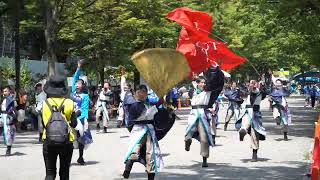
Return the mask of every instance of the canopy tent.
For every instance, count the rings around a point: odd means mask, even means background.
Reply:
[[[305,77],[316,77],[320,78],[320,71],[308,71],[310,72],[300,73],[299,73],[293,76],[293,79],[297,79]]]
[[[320,82],[320,72],[318,71],[308,71],[310,72],[300,73],[299,73],[293,76],[292,79],[299,81],[304,81],[302,80],[306,81],[315,82]]]

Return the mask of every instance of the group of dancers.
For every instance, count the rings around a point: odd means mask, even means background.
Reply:
[[[288,124],[291,122],[286,98],[287,97],[286,90],[283,86],[281,80],[274,80],[274,86],[271,90],[266,88],[264,85],[255,80],[250,80],[248,89],[249,89],[246,100],[243,100],[240,90],[236,87],[236,83],[232,83],[231,87],[226,89],[224,93],[229,100],[229,104],[227,114],[225,120],[224,130],[226,131],[231,118],[235,115],[235,128],[238,130],[240,142],[244,140],[245,135],[250,135],[252,152],[252,161],[258,161],[259,140],[266,140],[266,131],[262,124],[262,117],[260,107],[261,102],[269,95],[269,100],[272,105],[274,119],[277,125],[282,125],[284,140],[287,141]],[[192,109],[188,118],[188,124],[185,135],[185,150],[189,152],[193,137],[200,142],[200,154],[203,158],[202,167],[208,167],[207,159],[209,156],[210,146],[214,146],[215,142],[217,121],[217,108],[218,98],[224,86],[224,76],[222,71],[218,67],[212,67],[201,76],[195,77],[193,83],[195,90],[191,102]],[[156,134],[157,128],[153,126],[152,116],[156,115],[158,105],[152,106],[147,97],[147,89],[143,87],[138,89],[137,94],[140,94],[138,102],[130,108],[129,117],[129,122],[133,122],[133,126],[130,137],[131,141],[129,150],[126,156],[126,164],[123,177],[128,178],[134,161],[142,163],[146,166],[146,170],[148,174],[148,179],[154,179],[154,173],[159,171],[163,164]]]
[[[119,121],[124,123],[130,133],[128,153],[126,153],[124,162],[125,166],[123,173],[123,178],[129,178],[132,167],[135,162],[142,163],[146,168],[147,175],[149,180],[153,180],[156,173],[160,171],[163,166],[163,161],[158,141],[162,139],[171,128],[175,120],[175,116],[173,108],[165,101],[163,97],[157,97],[153,91],[145,85],[141,85],[136,88],[136,92],[132,92],[128,83],[126,83],[123,75],[121,82],[121,103],[119,109]],[[251,148],[253,149],[252,160],[257,162],[258,158],[257,154],[259,147],[259,140],[266,140],[266,131],[262,124],[262,118],[260,108],[260,103],[269,94],[269,99],[272,104],[274,118],[277,124],[283,126],[284,140],[288,140],[287,132],[290,119],[288,105],[286,99],[286,92],[280,80],[275,80],[274,87],[271,92],[255,80],[250,80],[248,96],[244,101],[240,91],[234,82],[230,88],[225,89],[224,94],[229,99],[229,104],[225,121],[224,128],[225,132],[231,119],[234,115],[236,120],[235,126],[239,133],[240,141],[243,141],[245,135],[250,135],[251,139]],[[209,157],[210,147],[215,146],[216,132],[216,126],[218,125],[219,97],[224,87],[224,75],[218,66],[211,66],[207,71],[198,76],[193,76],[194,93],[191,102],[191,110],[188,119],[188,123],[185,135],[185,150],[190,152],[190,147],[194,138],[200,142],[200,154],[203,158],[202,167],[208,167],[207,158]],[[79,157],[77,162],[82,165],[86,164],[83,157],[85,144],[86,145],[87,141],[81,140],[88,129],[88,119],[89,97],[85,87],[86,83],[80,77],[81,62],[78,62],[78,67],[73,77],[72,84],[71,100],[75,103],[75,109],[78,113],[76,126],[74,126],[75,132],[71,139],[78,139]],[[4,142],[7,146],[7,154],[10,154],[15,132],[14,124],[12,120],[14,115],[14,98],[9,92],[10,88],[4,88],[3,93],[4,99],[1,105],[1,126],[4,133]],[[100,119],[102,119],[102,132],[107,132],[109,119],[108,112],[110,99],[112,95],[109,82],[105,81],[103,89],[100,93],[96,109],[96,127],[99,132],[101,128],[100,123]],[[45,135],[41,132],[42,139],[45,139]],[[43,113],[41,118],[45,117]]]

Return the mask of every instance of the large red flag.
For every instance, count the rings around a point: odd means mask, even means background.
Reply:
[[[208,64],[206,54],[201,51],[200,47],[196,46],[194,40],[190,39],[187,31],[183,28],[180,33],[180,36],[179,41],[178,41],[176,50],[184,54],[188,62],[190,68],[192,72],[199,73],[203,72],[206,68],[207,69]]]
[[[177,8],[167,14],[167,18],[171,20],[175,21],[183,26],[181,31],[179,40],[177,44],[177,50],[184,54],[188,62],[192,72],[198,73],[202,72],[207,69],[211,65],[216,63],[220,65],[221,69],[228,70],[234,68],[244,62],[246,59],[237,55],[227,48],[225,44],[209,37],[209,34],[211,30],[212,22],[212,17],[208,14],[204,12],[192,10],[192,9],[184,7],[180,7],[182,8]]]
[[[184,54],[187,60],[192,71],[197,73],[202,72],[207,69],[210,65],[215,64],[219,64],[222,70],[229,70],[234,68],[242,63],[246,61],[246,58],[239,56],[234,53],[222,42],[209,38],[205,41],[200,41],[195,37],[189,35],[189,31],[183,28],[180,33],[180,37],[177,46],[177,50]]]
[[[212,60],[216,62],[220,65],[221,69],[225,70],[229,70],[234,68],[246,61],[246,58],[239,56],[233,52],[228,48],[224,42],[215,41],[211,41],[210,43],[209,41],[209,47],[212,46],[209,50],[208,55],[210,60]]]
[[[212,17],[208,14],[204,12],[192,10],[192,9],[185,7],[180,7],[182,8],[177,8],[167,14],[167,18],[180,24],[185,28],[187,29],[190,36],[198,37],[196,38],[199,40],[207,40],[208,37],[211,30],[212,22]]]

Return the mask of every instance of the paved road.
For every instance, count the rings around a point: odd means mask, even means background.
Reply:
[[[198,142],[194,141],[189,152],[184,151],[184,132],[187,124],[186,119],[190,109],[184,109],[179,111],[178,115],[182,118],[176,122],[173,128],[168,134],[160,143],[161,149],[164,156],[165,168],[156,179],[167,180],[224,179],[282,179],[306,179],[304,175],[307,171],[308,165],[305,156],[311,148],[314,124],[316,117],[316,111],[309,109],[303,108],[303,99],[298,97],[288,99],[290,104],[293,117],[293,122],[289,128],[289,141],[285,142],[279,128],[276,127],[266,100],[262,106],[264,125],[268,131],[267,140],[261,143],[261,149],[258,153],[259,158],[259,162],[250,162],[251,155],[251,151],[249,147],[249,138],[246,137],[244,143],[239,141],[238,133],[235,130],[233,124],[230,125],[229,131],[225,132],[221,129],[218,129],[217,145],[210,152],[210,158],[208,159],[209,167],[205,169],[201,168],[201,163],[202,159],[199,154],[200,147]],[[128,133],[126,129],[111,128],[109,133],[105,134],[94,134],[94,143],[85,152],[86,166],[79,166],[75,163],[78,156],[78,151],[74,151],[71,170],[71,180],[101,180],[122,179],[121,174],[124,167],[123,160],[124,155],[127,149]],[[37,138],[36,134],[32,132],[25,132],[27,133],[18,134],[13,149],[14,156],[7,157],[0,156],[0,180],[40,180],[44,178],[45,174],[45,169],[42,154],[42,145],[36,144]],[[131,179],[146,179],[146,174],[143,166],[139,164],[135,164],[131,175]],[[223,121],[226,106],[220,111],[220,121]],[[5,147],[0,144],[0,155],[5,153]]]

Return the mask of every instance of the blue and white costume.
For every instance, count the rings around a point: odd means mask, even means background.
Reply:
[[[261,101],[265,98],[266,94],[264,92],[260,92],[259,89],[254,90],[256,91],[251,91],[245,103],[245,108],[241,114],[235,125],[237,130],[245,130],[246,133],[250,134],[251,138],[251,148],[256,150],[259,149],[259,140],[265,140],[266,136],[266,132],[264,127],[262,125],[262,118],[260,110],[260,105]]]
[[[288,104],[286,98],[286,92],[284,88],[278,89],[275,88],[270,95],[272,103],[273,112],[273,116],[279,126],[281,123],[283,127],[283,132],[287,132],[289,123],[291,123],[291,119],[290,112],[288,106]]]
[[[14,109],[14,96],[12,95],[8,95],[10,96],[5,97],[1,105],[1,111],[0,118],[1,116],[0,127],[0,131],[2,131],[3,132],[4,144],[7,146],[12,146],[12,144],[13,144],[16,132],[16,130],[14,122],[14,118],[15,114]]]
[[[225,90],[224,95],[228,98],[229,102],[229,103],[225,120],[225,131],[227,128],[227,126],[233,116],[235,116],[235,120],[237,120],[238,119],[240,115],[241,107],[242,100],[240,96],[240,92],[239,88],[230,88]]]
[[[154,116],[158,111],[156,106],[152,106],[149,102],[137,101],[132,104],[129,110],[129,121],[128,123],[130,127],[132,127],[130,135],[129,148],[126,154],[125,159],[125,164],[129,160],[135,162],[139,162],[145,165],[147,173],[155,173],[160,172],[163,166],[163,161],[154,126]]]

